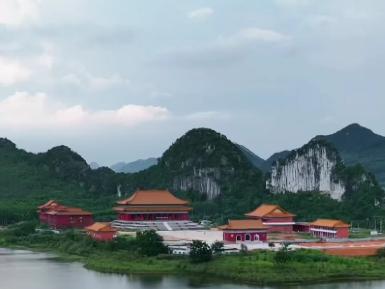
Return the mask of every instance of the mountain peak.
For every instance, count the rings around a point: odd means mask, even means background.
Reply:
[[[195,128],[188,131],[179,139],[185,138],[192,137],[213,136],[220,137],[224,137],[223,135],[216,131],[212,129],[208,128],[200,127],[202,128]]]
[[[6,138],[0,138],[0,148],[10,148],[15,149],[16,147],[16,146],[13,142]]]
[[[81,162],[87,164],[87,163],[79,154],[75,152],[70,148],[64,145],[60,145],[52,148],[46,152],[46,155],[50,158],[61,160],[71,160]]]
[[[337,130],[336,134],[341,133],[350,134],[354,133],[355,134],[368,134],[375,135],[375,133],[371,130],[357,123],[353,123],[338,131]]]

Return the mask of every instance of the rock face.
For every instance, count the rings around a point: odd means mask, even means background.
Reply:
[[[253,166],[245,156],[237,145],[230,141],[223,135],[210,129],[202,128],[191,130],[176,141],[163,155],[160,159],[158,164],[148,171],[154,172],[160,179],[167,180],[162,183],[169,188],[175,191],[191,193],[192,198],[212,200],[226,196],[236,196],[239,198],[254,192],[263,192],[264,188],[264,180],[262,172]]]
[[[213,199],[220,195],[221,191],[220,185],[218,184],[218,180],[220,180],[221,174],[219,169],[215,168],[205,168],[201,169],[193,168],[193,174],[189,176],[183,177],[178,176],[174,178],[173,185],[173,189],[177,190],[186,191],[192,190],[206,195],[208,199]]]
[[[294,151],[285,159],[277,162],[273,165],[270,177],[267,181],[267,188],[274,193],[279,193],[290,192],[295,193],[303,191],[315,191],[329,194],[331,198],[341,200],[342,197],[346,190],[344,182],[336,174],[337,167],[341,162],[336,150],[331,147],[326,142],[320,141],[312,141],[300,149]]]
[[[374,173],[379,183],[385,188],[385,137],[377,134],[367,128],[363,127],[358,124],[352,124],[335,133],[330,135],[318,136],[314,139],[323,139],[331,143],[335,146],[344,162],[347,165],[353,165],[360,164],[370,172]]]

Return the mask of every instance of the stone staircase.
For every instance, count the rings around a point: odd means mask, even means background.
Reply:
[[[147,230],[164,231],[173,231],[194,230],[201,230],[205,228],[198,224],[191,221],[133,221],[128,221],[116,220],[111,223],[112,227],[120,231],[143,231]]]

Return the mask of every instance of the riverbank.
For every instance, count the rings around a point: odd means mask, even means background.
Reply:
[[[374,280],[385,279],[385,262],[372,259],[346,259],[338,257],[328,256],[316,251],[299,251],[293,254],[295,260],[282,264],[277,264],[274,260],[274,252],[254,252],[243,255],[217,256],[212,262],[197,264],[192,264],[185,258],[178,260],[162,260],[157,258],[143,259],[142,260],[118,261],[113,257],[99,258],[88,258],[84,263],[86,267],[101,272],[110,273],[147,274],[145,273],[170,274],[185,274],[197,276],[217,278],[217,279],[247,283],[258,285],[280,285],[312,283],[324,283],[345,281]]]
[[[233,255],[214,256],[212,261],[205,263],[194,264],[186,257],[166,255],[162,255],[155,257],[147,257],[138,255],[134,246],[133,240],[129,239],[120,244],[102,244],[91,241],[88,237],[80,234],[71,233],[65,234],[31,234],[20,236],[5,237],[0,235],[0,246],[5,247],[29,249],[35,251],[51,252],[57,254],[61,260],[82,262],[86,268],[100,272],[109,273],[132,274],[160,274],[189,275],[242,283],[249,283],[257,285],[272,285],[314,283],[366,280],[385,279],[385,260],[377,257],[365,258],[345,258],[333,256],[328,256],[318,251],[310,250],[301,250],[289,253],[289,258],[283,262],[277,262],[276,253],[269,251],[259,251]]]

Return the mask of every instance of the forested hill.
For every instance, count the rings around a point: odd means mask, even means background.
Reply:
[[[265,182],[263,173],[252,165],[237,145],[233,143],[223,135],[210,129],[202,128],[191,130],[177,140],[161,157],[158,164],[144,171],[128,176],[126,184],[122,187],[127,193],[137,187],[152,188],[150,187],[169,188],[181,196],[188,198],[194,202],[194,213],[200,216],[237,216],[259,203],[265,187]]]
[[[17,148],[15,144],[5,138],[0,140],[0,195],[1,205],[0,214],[6,215],[15,214],[33,214],[37,205],[53,198],[74,206],[80,206],[95,211],[110,211],[120,192],[121,197],[129,195],[138,188],[168,188],[194,202],[195,211],[197,215],[217,216],[226,214],[230,216],[236,212],[240,213],[251,208],[258,203],[264,191],[264,177],[261,171],[252,166],[237,145],[228,140],[225,136],[209,129],[193,129],[180,138],[165,152],[157,165],[138,173],[132,174],[117,173],[107,168],[99,168],[93,171],[81,156],[65,146],[55,147],[44,153],[34,154]]]
[[[373,131],[358,124],[352,124],[330,135],[318,136],[315,139],[324,139],[331,143],[336,147],[345,163],[348,165],[359,164],[363,165],[366,169],[375,174],[380,184],[385,188],[385,137],[374,133]]]
[[[83,206],[89,209],[106,210],[106,201],[111,203],[112,196],[116,191],[116,176],[110,169],[102,168],[92,171],[82,157],[67,147],[61,146],[53,148],[46,153],[34,154],[17,148],[16,145],[7,139],[1,137],[0,142],[0,223],[28,217],[35,215],[36,206],[52,198],[58,199],[70,204]]]
[[[50,199],[56,199],[68,205],[79,206],[95,212],[98,218],[107,219],[113,218],[112,206],[116,200],[129,195],[138,188],[168,188],[178,195],[191,201],[194,208],[193,218],[210,218],[219,222],[225,222],[227,218],[238,218],[263,202],[279,203],[296,213],[300,219],[310,219],[318,217],[338,217],[346,220],[355,219],[366,219],[376,215],[385,215],[381,202],[373,204],[373,194],[382,195],[374,177],[370,176],[370,182],[366,182],[351,194],[346,195],[339,202],[317,192],[299,193],[269,194],[265,189],[265,174],[253,165],[249,158],[245,156],[244,149],[231,141],[225,136],[210,129],[201,128],[191,130],[175,141],[159,160],[157,164],[143,171],[131,174],[117,173],[108,168],[99,168],[93,171],[81,156],[66,146],[58,146],[44,153],[34,154],[17,148],[15,144],[6,139],[0,139],[0,222],[10,222],[30,218],[35,215],[36,206]],[[362,167],[347,168],[345,172],[350,174],[348,186],[357,187],[361,176],[369,176]]]

